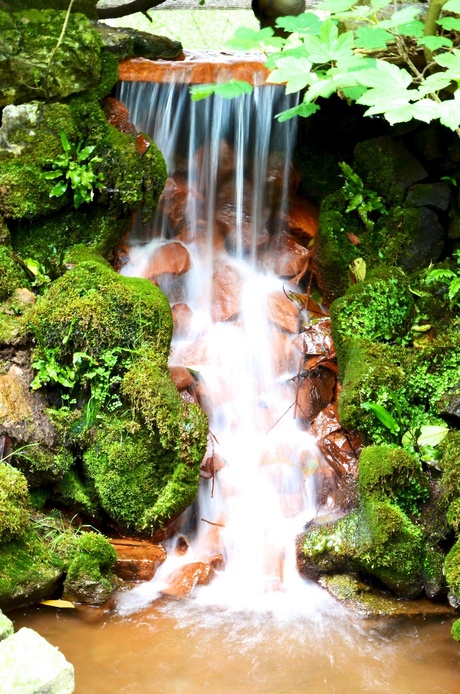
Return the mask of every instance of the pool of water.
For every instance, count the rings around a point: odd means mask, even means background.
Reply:
[[[76,669],[76,694],[194,694],[200,692],[219,694],[345,694],[387,692],[393,694],[458,694],[460,690],[460,649],[450,636],[451,618],[413,618],[361,619],[339,608],[283,617],[267,612],[237,612],[189,602],[174,602],[161,600],[135,613],[123,616],[116,612],[84,607],[73,610],[57,610],[42,606],[10,614],[16,629],[25,626],[33,628],[61,650]]]

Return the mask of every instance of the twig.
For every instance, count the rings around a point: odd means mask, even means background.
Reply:
[[[213,526],[220,527],[225,527],[225,525],[220,523],[212,522],[206,519],[202,518],[199,520],[209,524]]]
[[[52,62],[63,40],[66,30],[67,26],[74,0],[70,0],[70,2],[66,14],[59,38],[56,45],[51,53],[46,70],[44,83],[45,85],[45,94],[48,99],[48,80]]]

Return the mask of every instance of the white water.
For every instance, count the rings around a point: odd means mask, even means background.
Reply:
[[[270,317],[269,296],[283,293],[283,282],[270,270],[287,207],[292,144],[295,140],[295,122],[277,123],[273,116],[290,105],[279,89],[272,87],[256,88],[254,94],[234,101],[212,99],[192,104],[186,87],[176,84],[123,84],[120,96],[138,129],[150,133],[164,154],[170,175],[175,174],[187,181],[186,220],[180,239],[191,255],[191,269],[179,279],[163,274],[158,283],[173,302],[186,303],[193,315],[187,334],[173,341],[170,364],[186,366],[199,375],[201,403],[211,421],[208,453],[220,467],[213,480],[202,480],[197,505],[193,510],[197,525],[190,533],[192,511],[184,514],[183,531],[191,545],[185,555],[174,552],[175,538],[169,544],[168,558],[151,583],[140,586],[120,597],[119,611],[124,614],[138,609],[159,596],[174,568],[221,554],[225,564],[211,584],[194,590],[194,601],[245,610],[269,610],[282,613],[315,612],[319,602],[329,602],[320,590],[302,579],[296,571],[294,537],[316,513],[314,470],[317,466],[315,446],[308,434],[298,428],[294,416],[295,388],[290,380],[296,373],[298,355],[289,343],[295,335],[281,332]],[[121,273],[147,277],[149,260],[159,246],[167,244],[173,236],[166,215],[157,213],[148,225],[137,223],[132,235],[129,260]],[[230,267],[227,291],[238,295],[239,311],[229,319],[219,321],[215,275],[224,266]],[[216,220],[223,206],[229,212],[230,224],[224,235]]]

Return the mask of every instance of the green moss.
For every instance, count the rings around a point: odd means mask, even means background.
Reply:
[[[402,449],[388,446],[374,446],[365,448],[362,452],[359,459],[359,476],[358,481],[361,497],[372,495],[390,499],[408,515],[420,515],[420,506],[427,500],[429,494],[429,479],[422,469],[420,462],[412,455]]]
[[[360,503],[357,510],[338,520],[322,526],[310,526],[306,534],[303,547],[306,560],[307,573],[361,573],[373,575],[399,596],[412,597],[419,595],[422,589],[422,559],[423,537],[422,533],[397,506],[388,501],[372,497],[368,497]]]
[[[460,497],[456,497],[448,507],[447,516],[447,522],[455,531],[458,534],[460,530]]]
[[[95,489],[87,480],[82,480],[76,470],[73,468],[66,473],[61,481],[56,486],[53,491],[53,496],[59,500],[66,507],[93,517],[99,516],[100,512]]]
[[[409,282],[404,273],[396,268],[386,268],[382,267],[368,274],[365,280],[348,288],[345,295],[335,301],[330,308],[334,344],[338,350],[339,364],[343,369],[347,344],[351,339],[362,338],[375,342],[395,340],[395,338],[404,336],[409,326],[409,321],[414,304],[413,296],[410,291]]]
[[[116,347],[127,349],[136,349],[144,342],[152,345],[157,352],[164,355],[168,354],[172,330],[172,320],[169,304],[162,291],[147,280],[120,276],[100,262],[82,262],[52,283],[44,296],[40,297],[30,317],[30,323],[41,349],[57,349],[57,359],[71,364],[73,352],[83,352],[97,359],[101,351]]]
[[[113,590],[114,586],[110,570],[116,560],[116,554],[110,542],[101,534],[94,532],[85,532],[79,535],[71,550],[71,555],[64,587],[64,595],[69,598],[89,604],[101,604],[107,600]]]
[[[25,287],[29,286],[28,280],[23,270],[19,264],[15,262],[9,250],[5,246],[0,246],[0,303],[11,296],[16,288]]]
[[[27,483],[25,477],[18,471],[5,462],[0,462],[0,545],[8,542],[14,538],[21,537],[29,523],[29,504]]]
[[[4,5],[16,11],[32,9],[44,10],[48,9],[61,10],[67,11],[69,4],[68,0],[5,0]],[[98,0],[75,0],[73,5],[71,11],[75,13],[81,13],[96,21],[97,17],[97,13],[95,9]]]
[[[422,576],[424,585],[424,589],[427,596],[432,599],[438,598],[446,592],[446,583],[443,568],[445,556],[441,551],[433,547],[427,546],[424,551]]]
[[[73,463],[73,457],[70,451],[61,446],[54,449],[50,447],[40,446],[33,446],[22,455],[15,457],[14,465],[23,473],[26,478],[28,483],[31,488],[38,488],[57,481],[63,477],[69,469]]]
[[[37,98],[46,99],[67,97],[72,94],[86,90],[97,85],[100,77],[100,54],[101,44],[99,36],[87,18],[81,14],[71,14],[58,51],[53,52],[60,36],[66,13],[62,11],[48,10],[40,11],[32,9],[21,12],[0,12],[0,107],[12,103],[22,103]]]
[[[450,590],[458,600],[460,597],[460,541],[457,541],[446,556],[444,564],[444,571],[447,584]]]
[[[11,607],[17,605],[26,605],[50,596],[58,586],[63,568],[63,563],[42,538],[31,529],[20,539],[0,546],[0,608]]]
[[[451,634],[454,640],[460,642],[460,619],[457,619],[453,624],[451,630]]]
[[[93,532],[84,532],[79,536],[77,554],[79,559],[88,556],[96,561],[101,570],[107,570],[113,567],[116,560],[116,554],[114,548],[106,538],[99,533]]]
[[[6,314],[0,311],[0,345],[6,345],[15,343],[25,331],[24,322],[21,316]]]

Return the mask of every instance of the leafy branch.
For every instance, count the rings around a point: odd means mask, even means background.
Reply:
[[[457,88],[460,80],[460,52],[451,37],[460,29],[460,13],[460,0],[431,0],[427,24],[420,20],[421,7],[412,5],[391,13],[392,0],[371,0],[370,5],[358,5],[356,0],[325,0],[317,5],[322,17],[310,11],[295,17],[279,17],[276,25],[290,34],[287,39],[276,37],[270,28],[257,31],[239,28],[228,46],[234,49],[260,49],[267,54],[267,66],[271,71],[266,82],[285,85],[286,94],[302,92],[301,103],[277,115],[281,122],[297,115],[308,117],[319,109],[318,98],[327,98],[334,94],[367,107],[364,116],[383,115],[390,124],[417,119],[428,123],[437,120],[460,135],[460,92]],[[201,87],[191,89],[193,99],[198,98]],[[219,85],[220,93],[225,96],[223,85]]]

